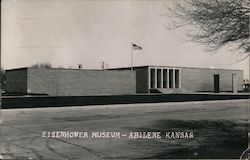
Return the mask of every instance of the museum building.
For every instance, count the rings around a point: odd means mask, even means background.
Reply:
[[[133,67],[136,72],[136,93],[148,93],[152,92],[171,93],[178,93],[205,92],[235,92],[242,91],[243,81],[243,71],[241,70],[224,69],[204,68],[181,67],[165,66],[141,66],[137,67]],[[128,70],[131,68],[116,68],[116,70]]]
[[[114,68],[106,70],[74,69],[68,69],[50,68],[46,69],[42,68],[23,68],[8,70],[6,72],[6,93],[29,94],[40,94],[52,96],[74,96],[97,95],[124,95],[137,94],[160,93],[166,94],[171,93],[186,93],[209,92],[237,92],[243,90],[243,70],[221,69],[199,68],[164,66],[139,66],[133,68],[133,73],[130,67],[124,68]]]

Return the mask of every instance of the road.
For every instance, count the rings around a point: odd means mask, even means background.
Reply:
[[[2,115],[3,123],[0,127],[1,137],[0,142],[1,158],[24,159],[68,159],[72,160],[81,159],[87,160],[104,159],[130,159],[185,158],[219,158],[223,159],[232,158],[239,158],[241,154],[247,147],[247,124],[249,109],[249,100],[228,100],[223,101],[186,102],[170,103],[140,104],[115,105],[93,106],[66,107],[54,108],[14,109],[2,110]],[[160,138],[132,138],[128,135],[141,132],[160,132]],[[86,133],[88,137],[60,137],[61,134],[51,137],[53,131],[63,131],[63,133],[69,132]],[[107,137],[103,138],[91,137],[94,132],[115,132],[124,136],[112,138]],[[193,133],[193,137],[177,138],[166,137],[166,135],[173,132]]]

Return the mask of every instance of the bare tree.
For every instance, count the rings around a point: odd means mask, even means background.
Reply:
[[[226,45],[235,46],[231,49],[239,51],[241,59],[248,57],[250,53],[249,30],[249,12],[250,14],[249,0],[180,0],[174,2],[174,8],[169,8],[169,9],[173,16],[178,18],[170,24],[169,28],[177,28],[189,25],[194,26],[195,30],[188,35],[194,41],[205,45],[205,49],[208,51],[214,51]]]
[[[51,64],[47,62],[42,62],[44,63],[37,63],[33,65],[30,66],[30,68],[50,68],[53,66]]]

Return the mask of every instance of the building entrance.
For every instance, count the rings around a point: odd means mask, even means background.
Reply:
[[[217,75],[214,75],[214,93],[219,93],[220,92],[219,85],[219,75],[215,74]]]

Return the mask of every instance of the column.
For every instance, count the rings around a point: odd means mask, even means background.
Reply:
[[[181,69],[179,69],[179,88],[181,88]]]
[[[163,87],[163,68],[161,68],[161,85],[160,85],[162,89]]]
[[[148,93],[150,93],[151,83],[151,76],[150,67],[148,67]]]
[[[169,67],[167,70],[167,88],[169,88]]]
[[[172,76],[173,80],[173,88],[175,88],[175,69],[173,69],[173,78]]]
[[[154,77],[155,75],[154,80],[155,78],[154,84],[155,82],[154,86],[155,84],[155,88],[157,88],[157,70],[158,69],[154,68],[155,72]]]

